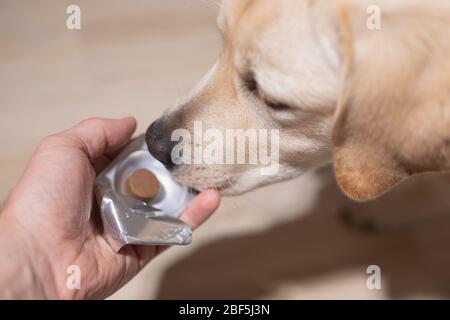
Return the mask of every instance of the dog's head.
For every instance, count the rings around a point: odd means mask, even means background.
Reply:
[[[323,165],[333,159],[338,182],[349,196],[363,200],[377,196],[410,174],[430,169],[442,164],[444,154],[438,159],[421,153],[416,146],[432,143],[428,151],[449,152],[443,149],[442,139],[427,139],[434,127],[426,126],[410,141],[412,127],[423,119],[424,98],[432,94],[444,100],[446,91],[431,88],[437,81],[432,70],[425,75],[421,71],[426,62],[422,57],[430,50],[422,40],[418,45],[412,35],[409,43],[401,33],[402,23],[394,19],[386,21],[388,30],[373,32],[366,26],[367,7],[322,0],[224,0],[218,20],[218,26],[223,38],[223,47],[217,62],[184,102],[152,124],[146,134],[150,151],[171,170],[177,179],[200,190],[213,186],[226,194],[238,194],[266,184],[294,177],[309,169]],[[251,139],[252,133],[267,132],[269,138],[276,138],[267,140],[269,154],[277,153],[277,169],[271,174],[261,174],[267,163],[250,161],[251,142],[245,141],[245,161],[237,164],[225,161],[227,153],[238,158],[237,143],[229,144],[227,130],[241,129],[245,139]],[[428,113],[426,117],[448,117],[448,113]],[[191,138],[181,137],[179,129],[191,132]],[[254,146],[258,152],[267,145],[258,141]],[[424,86],[416,92],[416,80],[421,80]],[[214,143],[216,147],[212,153],[207,146]],[[220,144],[215,143],[221,137],[225,139]],[[280,135],[271,136],[273,129]],[[422,51],[411,54],[410,49]],[[224,151],[218,155],[218,147]]]

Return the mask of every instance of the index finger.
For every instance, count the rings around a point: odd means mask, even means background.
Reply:
[[[83,121],[74,127],[68,130],[64,134],[71,135],[73,138],[77,139],[81,147],[92,161],[106,153],[113,153],[121,149],[128,142],[136,128],[136,120],[130,116],[125,118],[116,120],[112,119],[92,118]]]

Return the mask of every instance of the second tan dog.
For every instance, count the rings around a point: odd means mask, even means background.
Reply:
[[[317,0],[224,0],[217,24],[223,38],[223,49],[216,64],[185,101],[152,125],[147,134],[150,151],[170,168],[179,180],[198,189],[214,187],[226,194],[238,194],[266,184],[294,177],[309,169],[333,162],[338,183],[344,192],[353,199],[364,200],[375,198],[409,176],[422,172],[446,170],[450,168],[450,3],[439,0],[418,1],[413,0],[339,1]],[[170,133],[177,128],[191,129],[195,120],[201,120],[205,127],[221,130],[228,128],[276,128],[280,130],[280,170],[276,176],[262,176],[255,165],[211,165],[204,164],[171,166],[170,153],[173,143],[170,139]],[[369,5],[379,6],[381,14],[381,27],[373,30],[367,26]]]

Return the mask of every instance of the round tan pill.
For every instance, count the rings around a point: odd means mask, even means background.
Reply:
[[[125,193],[131,197],[141,200],[150,200],[154,198],[159,194],[160,190],[160,186],[159,182],[156,177],[153,173],[145,169],[138,169],[131,174],[127,179],[125,185]]]

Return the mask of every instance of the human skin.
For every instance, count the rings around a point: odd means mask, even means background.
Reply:
[[[86,120],[71,129],[45,138],[37,148],[19,181],[6,200],[0,216],[0,299],[101,299],[109,296],[129,281],[150,261],[166,248],[161,246],[126,246],[118,253],[114,252],[104,238],[99,227],[99,214],[93,196],[94,181],[97,173],[109,163],[111,157],[127,144],[136,127],[136,121],[132,118],[113,120],[95,118]],[[181,218],[194,229],[204,222],[220,205],[220,196],[216,190],[206,190],[197,196],[182,213]],[[77,265],[81,273],[81,289],[71,289],[66,286],[68,266]]]

